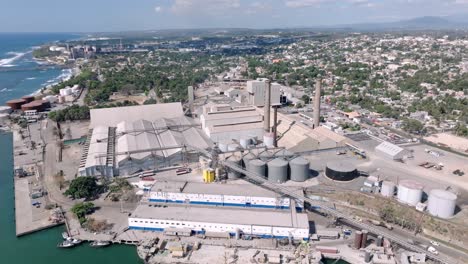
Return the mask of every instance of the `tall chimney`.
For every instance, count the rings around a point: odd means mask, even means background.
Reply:
[[[320,119],[320,107],[321,89],[321,78],[318,78],[316,81],[315,89],[314,106],[314,113],[313,122],[314,120],[313,128],[315,128],[319,127]]]
[[[266,80],[265,100],[264,103],[264,129],[265,133],[269,133],[270,131],[270,117],[271,97],[271,82],[270,80]]]

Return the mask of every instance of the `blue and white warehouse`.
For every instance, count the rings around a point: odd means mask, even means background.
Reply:
[[[149,196],[149,202],[168,203],[177,203],[194,204],[214,206],[244,207],[259,208],[282,209],[290,209],[293,203],[298,211],[302,211],[304,202],[298,201],[292,203],[290,198],[282,196],[254,185],[246,184],[209,184],[189,182],[166,182],[157,182],[151,189]],[[302,192],[298,188],[297,192]]]
[[[184,230],[190,230],[194,233],[214,232],[234,234],[239,231],[242,235],[264,238],[287,238],[289,237],[300,240],[309,240],[309,227],[308,218],[306,214],[293,211],[279,210],[250,210],[219,207],[207,207],[203,208],[197,207],[173,206],[154,206],[150,204],[145,204],[137,207],[128,220],[129,228],[134,230],[159,231],[179,229]]]

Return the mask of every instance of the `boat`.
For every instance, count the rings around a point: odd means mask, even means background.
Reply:
[[[92,247],[97,247],[95,248],[102,247],[106,247],[110,245],[112,243],[109,241],[94,241],[90,243],[91,248]]]
[[[69,238],[69,236],[68,232],[63,232],[62,234],[62,238],[65,240]]]
[[[57,247],[62,248],[71,248],[75,246],[76,245],[71,242],[67,240],[66,240],[62,242],[57,245]]]
[[[75,238],[70,237],[66,239],[68,240],[67,241],[75,245],[78,245],[82,243],[83,241],[79,239],[75,239]]]

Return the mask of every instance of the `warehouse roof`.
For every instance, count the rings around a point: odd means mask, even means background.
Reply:
[[[281,197],[276,193],[251,184],[209,184],[193,182],[177,181],[159,181],[154,184],[151,190],[152,191],[176,192],[198,194],[204,194],[227,195],[240,196],[263,197]],[[300,188],[293,188],[294,191],[301,192]]]
[[[184,115],[183,109],[181,103],[176,103],[156,104],[109,108],[93,109],[90,112],[91,118],[90,129],[100,125],[103,126],[115,127],[119,123],[123,121],[132,122],[141,119],[152,121],[162,118],[171,118],[180,117]]]
[[[404,149],[396,145],[386,141],[384,141],[375,148],[376,151],[380,151],[388,155],[393,156],[397,155],[398,154],[403,151],[404,151]]]
[[[91,139],[89,143],[89,147],[85,167],[100,166],[100,165],[105,166],[107,162],[107,147],[109,132],[109,127],[99,126],[94,128],[92,134]]]
[[[279,211],[247,210],[239,209],[188,207],[170,206],[172,207],[154,207],[150,205],[140,205],[135,210],[130,217],[136,218],[169,220],[182,221],[187,221],[213,223],[238,224],[268,226],[288,227],[295,228],[301,228],[308,229],[309,227],[307,215],[303,213],[291,214],[291,212]],[[294,214],[297,219],[291,219]]]

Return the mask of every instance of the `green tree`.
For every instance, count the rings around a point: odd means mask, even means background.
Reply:
[[[96,195],[100,193],[101,189],[97,184],[97,182],[96,178],[92,177],[78,177],[72,181],[68,189],[64,194],[70,196],[75,199],[79,199],[83,198],[88,199],[94,198]]]
[[[91,202],[81,202],[83,203],[78,203],[74,205],[71,209],[71,213],[72,212],[76,215],[79,220],[80,224],[82,224],[86,222],[86,215],[92,213],[95,207],[95,205]]]

